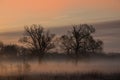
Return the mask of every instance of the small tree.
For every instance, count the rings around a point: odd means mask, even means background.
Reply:
[[[69,55],[72,51],[73,44],[72,37],[65,35],[64,35],[60,37],[60,40],[62,45],[60,45],[61,47],[65,52],[66,53]]]
[[[98,53],[102,51],[103,47],[103,42],[100,40],[95,40],[92,36],[88,36],[88,37],[84,39],[83,44],[83,52],[86,53]]]
[[[53,39],[55,35],[54,34],[50,34],[49,31],[45,31],[43,27],[39,25],[34,24],[30,26],[25,26],[25,34],[24,35],[19,41],[26,44],[26,46],[33,52],[31,53],[36,53],[36,54],[40,56],[38,57],[42,57],[44,54],[45,53],[49,50],[53,48],[54,48],[54,43],[52,42],[52,38]]]
[[[102,51],[102,46],[100,46],[104,43],[102,41],[93,39],[92,34],[95,33],[95,28],[93,26],[85,24],[81,24],[83,25],[73,25],[73,26],[72,30],[68,32],[68,35],[63,35],[61,38],[61,42],[63,47],[62,47],[65,51],[69,53],[72,52],[70,53],[75,53],[76,57],[80,56],[78,55],[83,55],[92,51],[94,52],[98,50],[99,48],[99,50],[101,49]]]

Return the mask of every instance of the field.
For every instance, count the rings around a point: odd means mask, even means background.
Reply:
[[[94,72],[90,73],[78,73],[70,74],[66,73],[62,74],[54,74],[46,73],[40,74],[28,75],[14,76],[9,76],[5,77],[5,76],[0,77],[0,80],[120,80],[120,73],[111,73],[107,74],[101,73]]]
[[[71,61],[58,59],[59,60],[55,59],[51,60],[52,59],[41,61],[43,62],[38,62],[38,60],[31,60],[33,61],[28,60],[27,62],[23,62],[20,60],[14,60],[10,61],[6,60],[0,62],[0,80],[120,80],[120,65],[119,63],[120,59],[117,58],[113,59],[114,58],[106,59],[102,58],[96,59],[97,58],[92,59],[88,58],[90,59],[86,59],[80,60],[80,61],[76,63]]]

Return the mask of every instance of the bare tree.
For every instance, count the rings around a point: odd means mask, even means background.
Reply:
[[[37,54],[38,56],[39,54],[39,57],[44,55],[44,53],[45,53],[49,50],[53,48],[54,48],[54,43],[52,42],[52,38],[53,39],[55,35],[54,34],[50,34],[49,31],[45,31],[43,27],[39,25],[34,24],[30,26],[25,26],[25,34],[24,35],[19,41],[26,44],[27,47],[30,48],[30,49],[32,52]]]
[[[92,54],[96,53],[100,53],[103,49],[103,42],[100,40],[95,40],[92,36],[88,36],[88,37],[84,39],[83,44],[83,49],[84,53],[94,53]]]
[[[65,35],[64,35],[60,37],[61,45],[60,46],[65,52],[66,53],[69,55],[72,51],[73,44],[72,37]]]
[[[72,30],[68,32],[68,35],[63,35],[61,38],[61,42],[63,47],[62,47],[65,51],[69,53],[72,52],[70,53],[75,53],[77,57],[80,55],[84,55],[86,53],[91,51],[95,51],[99,49],[99,50],[103,48],[102,47],[101,45],[103,44],[102,41],[98,40],[96,41],[92,36],[93,33],[95,33],[95,28],[93,26],[85,24],[81,24],[83,25],[73,25],[73,26]]]
[[[91,42],[91,48],[90,51],[91,49],[93,53],[97,53],[95,52],[100,53],[103,49],[103,42],[101,40],[98,40],[94,41],[93,45]]]

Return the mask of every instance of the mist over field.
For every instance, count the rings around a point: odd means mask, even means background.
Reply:
[[[120,80],[120,0],[0,0],[0,80]]]
[[[19,62],[8,61],[4,62],[4,61],[0,63],[0,74],[1,72],[0,76],[7,76],[20,75],[20,73],[18,72],[21,66],[22,70],[21,68],[21,74],[35,74],[50,73],[57,74],[64,73],[62,74],[67,73],[88,73],[92,72],[107,73],[118,73],[120,72],[120,68],[118,67],[120,67],[119,62],[120,60],[110,60],[112,61],[108,60],[84,60],[77,63],[77,64],[71,61],[67,61],[63,62],[59,61],[44,61],[40,63],[36,61],[28,61],[30,67],[26,68],[25,69],[25,65],[20,63],[23,63],[21,62],[17,63]],[[23,70],[26,69],[25,71]]]

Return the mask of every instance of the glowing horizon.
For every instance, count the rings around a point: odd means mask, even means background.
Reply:
[[[51,28],[60,27],[66,25],[78,24],[83,23],[88,23],[88,24],[107,21],[119,21],[116,23],[117,22],[112,22],[101,26],[101,24],[99,25],[100,24],[96,25],[103,28],[98,29],[98,36],[96,36],[105,41],[105,50],[108,51],[119,51],[120,53],[119,47],[120,49],[119,38],[119,32],[120,28],[118,27],[120,22],[120,0],[33,0],[0,0],[0,41],[2,41],[7,44],[12,43],[17,43],[19,38],[21,37],[21,33],[18,32],[23,31],[25,25],[37,24],[41,24],[44,28]],[[60,33],[61,33],[64,31],[56,30]],[[109,27],[113,26],[112,27],[112,28]],[[116,25],[117,27],[117,28],[115,27]],[[60,29],[63,30],[63,28]],[[102,36],[100,35],[101,33],[102,35]]]
[[[0,3],[0,11],[1,9],[0,18],[0,33],[3,32],[7,32],[11,31],[22,30],[24,26],[25,25],[36,24],[40,24],[46,27],[50,27],[57,26],[73,24],[86,23],[103,21],[112,20],[116,20],[120,19],[120,4],[119,6],[120,1],[118,0],[83,0],[45,0],[24,0],[1,0]]]

